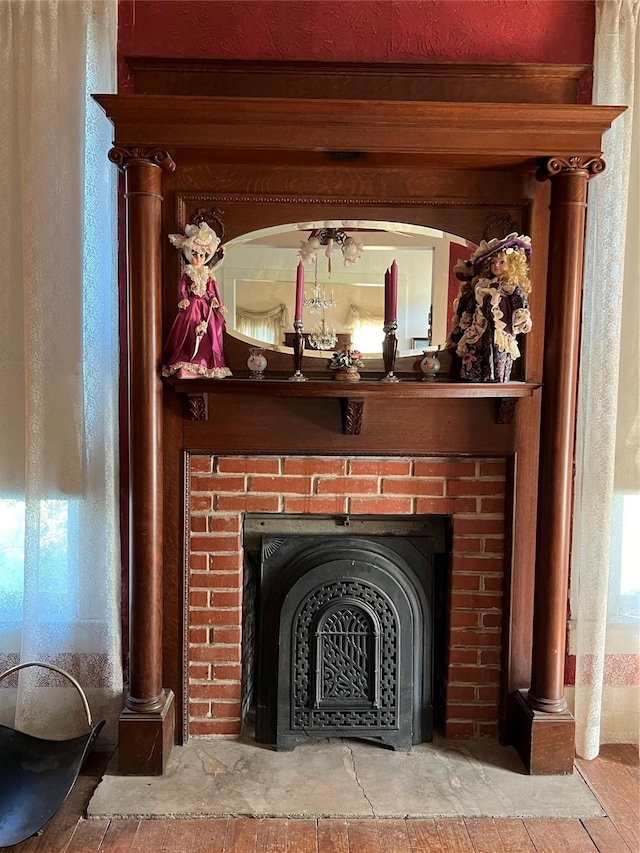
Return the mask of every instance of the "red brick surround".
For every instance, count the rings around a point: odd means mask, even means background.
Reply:
[[[447,514],[454,520],[449,597],[449,643],[445,717],[447,738],[497,734],[502,614],[505,482],[506,466],[504,459],[349,457],[212,456],[191,455],[187,486],[189,527],[188,616],[188,678],[189,734],[194,735],[227,735],[241,732],[242,519],[245,512],[390,515]]]

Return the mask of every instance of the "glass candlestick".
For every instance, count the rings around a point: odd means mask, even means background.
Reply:
[[[397,340],[395,333],[397,326],[397,321],[394,320],[384,325],[383,330],[385,334],[382,346],[385,375],[381,378],[380,382],[392,383],[396,383],[400,381],[394,374],[394,370],[397,351]]]
[[[302,364],[304,348],[304,341],[303,326],[301,318],[294,318],[294,325],[293,357],[294,365],[294,374],[289,377],[289,381],[308,381],[302,372]]]

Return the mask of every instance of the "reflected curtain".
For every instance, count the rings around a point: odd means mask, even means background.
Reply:
[[[640,493],[639,389],[640,267],[637,238],[640,231],[640,109],[637,102],[640,94],[639,0],[609,0],[597,2],[593,103],[629,106],[625,114],[616,120],[604,139],[605,172],[590,183],[585,254],[585,279],[577,429],[576,474],[571,603],[575,627],[576,681],[575,692],[576,746],[579,756],[596,758],[600,746],[607,647],[607,625],[614,617],[608,602],[609,585],[620,586],[620,577],[610,577],[611,554],[620,548],[619,496]],[[638,742],[638,708],[634,714],[619,715],[618,740]],[[631,623],[627,629],[628,653],[638,654],[638,632]]]
[[[236,307],[236,327],[237,331],[260,342],[281,345],[284,340],[284,333],[288,326],[288,314],[286,306],[282,303],[275,308],[262,311]]]
[[[110,125],[89,94],[116,91],[116,0],[56,0],[0,2],[0,148],[3,167],[0,173],[0,255],[0,301],[3,313],[0,334],[0,671],[20,661],[52,661],[75,676],[87,694],[94,717],[114,722],[123,704],[119,606],[120,559],[117,502],[118,470],[117,393],[116,172],[107,159],[112,134]],[[80,700],[71,684],[42,670],[27,669],[3,693],[2,705],[17,704],[16,726],[49,737],[68,737],[87,728]]]
[[[352,304],[349,309],[345,323],[345,327],[351,331],[353,347],[361,352],[370,353],[381,351],[384,337],[383,327],[385,318],[367,311],[358,305]]]

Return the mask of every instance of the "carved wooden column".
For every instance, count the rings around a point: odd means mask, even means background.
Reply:
[[[574,719],[568,711],[564,695],[564,673],[572,503],[577,380],[580,336],[580,320],[587,181],[605,168],[602,159],[553,158],[546,161],[537,174],[538,180],[551,180],[550,231],[540,445],[531,689],[516,695],[521,714],[525,719],[518,745],[521,756],[531,773],[572,773],[574,757]]]
[[[125,708],[119,720],[119,768],[122,773],[152,775],[162,774],[173,743],[175,711],[173,692],[162,688],[162,591],[163,516],[162,493],[162,386],[160,376],[161,344],[161,241],[162,170],[173,171],[176,165],[165,150],[115,147],[108,156],[125,174],[128,316],[129,450],[130,590],[130,655],[129,688]]]

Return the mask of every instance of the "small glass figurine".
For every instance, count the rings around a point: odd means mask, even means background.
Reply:
[[[441,365],[438,355],[437,349],[433,350],[426,349],[423,350],[424,356],[420,363],[420,368],[423,374],[423,381],[435,381],[438,372],[440,371]]]
[[[263,373],[267,366],[267,361],[262,348],[256,347],[248,349],[250,354],[247,360],[247,366],[250,372],[250,378],[260,380],[264,378]]]

